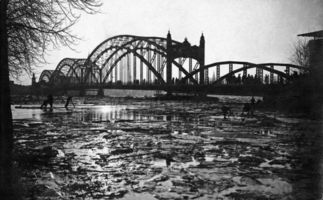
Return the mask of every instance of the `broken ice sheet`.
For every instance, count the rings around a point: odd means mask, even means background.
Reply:
[[[124,100],[121,105],[115,105],[101,99],[95,106],[77,108],[72,112],[44,113],[40,111],[21,114],[25,110],[13,109],[14,116],[25,116],[14,121],[15,135],[15,151],[18,155],[17,161],[22,169],[25,182],[33,183],[34,196],[40,198],[46,196],[93,199],[98,198],[147,199],[178,198],[183,197],[199,199],[221,198],[226,199],[242,198],[253,199],[265,198],[278,199],[295,196],[309,192],[302,185],[311,180],[311,170],[303,170],[304,166],[309,165],[313,159],[311,155],[317,136],[315,130],[317,123],[290,116],[279,115],[268,112],[256,111],[256,116],[251,118],[242,117],[237,115],[226,119],[217,113],[220,105],[214,102],[180,102],[172,101],[158,102],[146,100]],[[243,101],[233,99],[233,110],[240,111]],[[46,147],[50,148],[58,154],[46,157],[42,151]],[[308,127],[311,127],[311,134],[308,134]],[[229,103],[232,98],[224,100]]]

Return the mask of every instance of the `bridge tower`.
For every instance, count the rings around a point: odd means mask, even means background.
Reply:
[[[170,31],[168,31],[167,38],[167,50],[166,48],[167,57],[166,74],[166,82],[169,86],[172,82],[172,63],[173,59],[174,59],[171,51],[172,45],[172,40],[171,36]]]
[[[203,33],[200,38],[199,53],[198,51],[199,57],[199,59],[198,60],[200,64],[200,84],[204,84],[205,82],[205,77],[207,77],[207,80],[206,80],[208,83],[208,69],[205,70],[204,68],[205,62],[205,39]]]
[[[35,86],[36,84],[36,78],[34,73],[33,72],[32,81],[32,86]]]
[[[310,37],[311,38],[308,42],[307,46],[309,55],[308,62],[310,73],[320,80],[320,82],[322,81],[323,71],[323,29],[319,31],[312,32],[308,33],[300,34],[298,36],[306,37]]]
[[[205,70],[205,39],[203,33],[200,38],[200,42],[199,46],[194,45],[193,47],[186,39],[186,37],[183,43],[175,44],[172,43],[172,40],[170,32],[168,32],[167,37],[167,47],[166,51],[167,57],[166,55],[167,60],[166,73],[166,83],[168,84],[172,84],[172,65],[173,61],[177,58],[182,58],[180,57],[192,59],[190,58],[192,58],[198,61],[199,65],[199,74],[200,84],[204,84],[205,82],[205,77],[209,78],[208,77],[208,70]]]

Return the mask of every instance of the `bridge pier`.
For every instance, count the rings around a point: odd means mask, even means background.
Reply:
[[[288,66],[287,65],[285,71],[287,75],[290,75],[290,67]]]
[[[132,70],[133,74],[133,78],[132,83],[135,84],[136,82],[136,81],[137,73],[136,75],[137,71],[136,66],[137,66],[136,61],[136,57],[134,53],[133,56],[133,72]]]
[[[203,34],[202,34],[200,39],[199,52],[199,58],[200,70],[199,74],[200,72],[200,84],[203,85],[205,84],[205,75],[207,68],[205,71],[204,65],[205,67],[205,40]],[[207,75],[208,77],[208,72]]]
[[[260,81],[260,83],[263,83],[263,69],[257,68],[256,69],[256,76]]]
[[[243,77],[247,77],[248,73],[247,74],[247,69],[244,69],[243,72]],[[247,67],[246,63],[245,65],[244,63],[243,67]]]
[[[140,75],[140,84],[143,84],[144,83],[143,78],[143,72],[144,74],[143,69],[143,62],[144,61],[140,60],[140,73],[139,71]],[[140,55],[143,55],[143,51],[141,48],[140,53]]]
[[[148,70],[146,72],[147,79],[147,83],[150,84],[151,84],[151,72],[152,71]],[[147,59],[148,63],[152,64],[151,63],[151,51],[148,51],[147,55]],[[149,45],[148,46],[149,48]]]
[[[273,84],[274,82],[274,75],[271,71],[270,73],[270,84]],[[269,67],[272,69],[274,69],[274,66],[272,65]]]
[[[97,96],[102,97],[104,96],[104,91],[102,87],[99,87],[98,89]]]

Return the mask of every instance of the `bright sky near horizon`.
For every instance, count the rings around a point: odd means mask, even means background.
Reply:
[[[72,32],[82,38],[74,48],[78,51],[74,51],[66,47],[62,46],[58,49],[51,50],[46,57],[48,63],[34,69],[37,79],[43,69],[55,69],[57,64],[64,58],[86,58],[91,51],[104,40],[110,37],[122,34],[165,37],[169,29],[173,39],[182,42],[186,36],[192,45],[198,44],[202,32],[205,36],[206,46],[205,58],[207,64],[219,61],[233,60],[259,63],[270,62],[277,62],[290,63],[293,47],[297,39],[297,34],[319,30],[323,30],[323,0],[102,0],[103,5],[100,9],[100,13],[93,15],[82,14],[78,23],[72,28]],[[23,76],[18,84],[30,85],[31,81],[29,77]]]

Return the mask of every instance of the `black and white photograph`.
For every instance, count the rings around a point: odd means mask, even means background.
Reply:
[[[0,199],[7,200],[210,200],[323,200],[323,0],[0,0]]]

